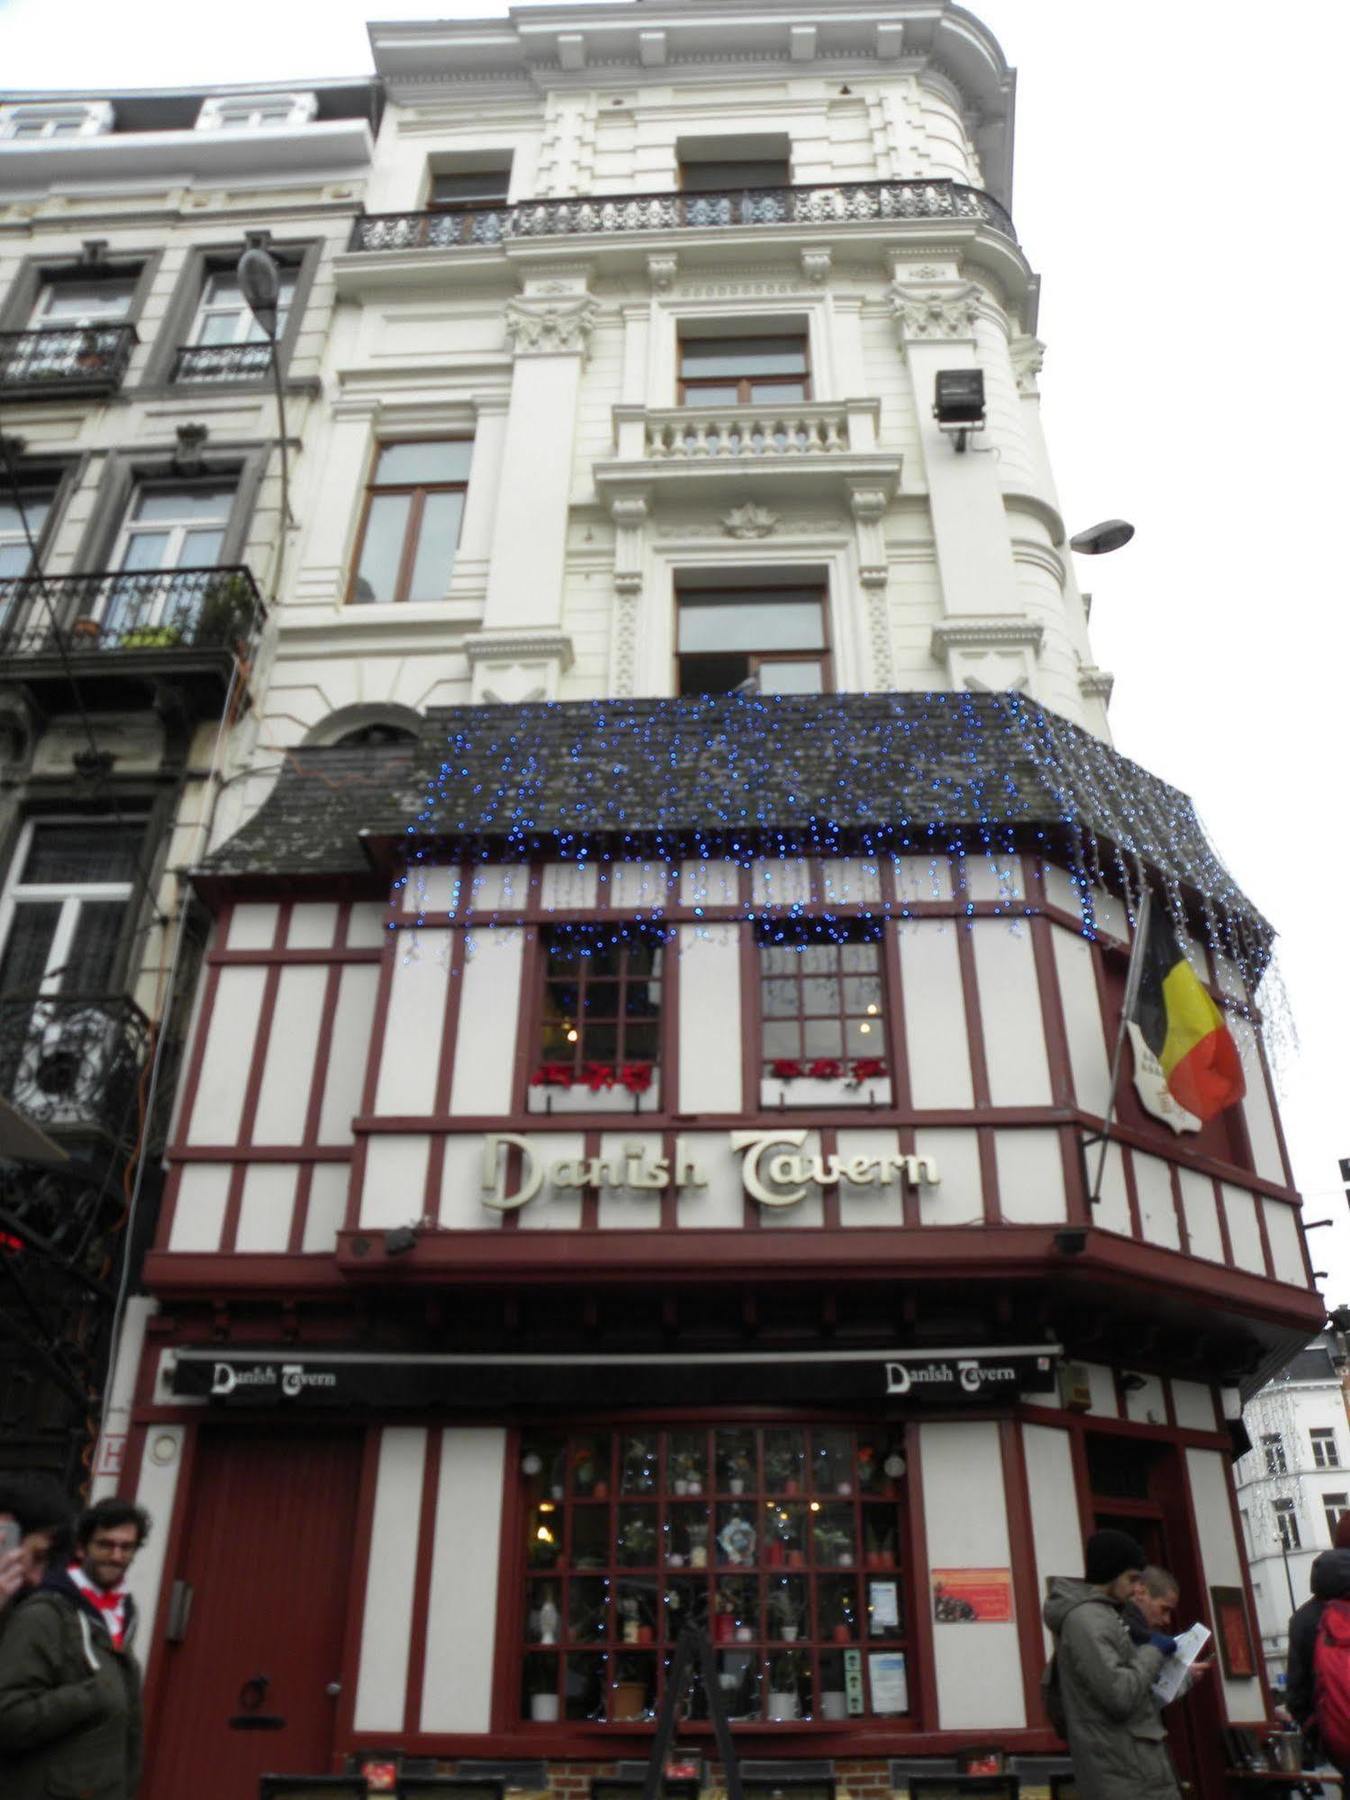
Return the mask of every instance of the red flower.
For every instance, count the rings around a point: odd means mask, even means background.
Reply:
[[[778,1059],[770,1063],[770,1074],[776,1078],[787,1080],[800,1077],[804,1071],[800,1062],[792,1059]]]
[[[551,1062],[542,1065],[531,1078],[531,1086],[569,1088],[574,1084],[574,1076],[571,1066],[565,1063]]]
[[[842,1062],[834,1057],[814,1060],[807,1069],[807,1073],[811,1078],[825,1080],[836,1080],[842,1077],[844,1070]]]
[[[876,1058],[859,1058],[852,1064],[852,1072],[855,1081],[859,1082],[884,1076],[886,1072],[886,1065],[884,1059]]]
[[[615,1085],[615,1072],[613,1066],[596,1062],[592,1062],[585,1065],[582,1078],[585,1085],[592,1093],[598,1093],[601,1089]]]
[[[622,1065],[620,1072],[620,1083],[627,1092],[637,1095],[646,1092],[651,1088],[654,1072],[651,1063],[637,1062]]]

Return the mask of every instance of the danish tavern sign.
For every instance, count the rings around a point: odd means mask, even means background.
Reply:
[[[683,1191],[709,1186],[707,1170],[687,1149],[684,1139],[676,1139],[673,1157],[655,1154],[651,1144],[631,1140],[605,1156],[545,1160],[527,1136],[496,1132],[485,1136],[482,1175],[482,1204],[500,1212],[521,1209],[549,1186],[555,1189],[610,1188],[633,1193],[650,1192],[655,1198],[670,1187]],[[802,1153],[809,1132],[800,1130],[731,1131],[729,1147],[741,1156],[740,1172],[745,1191],[763,1207],[786,1208],[801,1202],[810,1192],[840,1185],[883,1190],[896,1181],[914,1187],[938,1184],[940,1177],[935,1158],[905,1154],[843,1157],[836,1154]]]

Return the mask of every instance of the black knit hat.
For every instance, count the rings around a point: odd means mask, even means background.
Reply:
[[[1085,1579],[1093,1585],[1106,1586],[1129,1569],[1142,1570],[1146,1562],[1144,1551],[1135,1539],[1125,1532],[1113,1529],[1104,1529],[1093,1534],[1087,1541],[1085,1548]]]

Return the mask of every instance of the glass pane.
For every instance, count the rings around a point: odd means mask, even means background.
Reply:
[[[665,1563],[669,1569],[703,1569],[707,1567],[710,1515],[708,1505],[683,1503],[670,1506],[665,1529]]]
[[[817,1580],[817,1630],[820,1637],[828,1641],[844,1644],[855,1642],[859,1634],[860,1603],[858,1581],[854,1575],[820,1576]]]
[[[856,1536],[853,1510],[851,1506],[835,1504],[822,1506],[819,1511],[812,1514],[814,1555],[817,1565],[827,1568],[852,1568],[856,1562]]]
[[[554,1582],[531,1581],[527,1584],[525,1634],[528,1641],[548,1645],[556,1644],[559,1640],[561,1628],[561,1615],[558,1603],[558,1585]]]
[[[763,1027],[762,1050],[765,1059],[794,1059],[798,1056],[800,1047],[798,1027],[795,1022],[767,1024]]]
[[[806,1540],[805,1525],[806,1513],[803,1507],[785,1499],[766,1503],[762,1523],[762,1561],[771,1568],[802,1568],[805,1562]]]
[[[235,495],[232,487],[173,489],[142,488],[137,494],[132,516],[138,521],[159,522],[196,520],[225,520]]]
[[[583,1642],[604,1641],[608,1635],[608,1581],[600,1578],[573,1578],[569,1585],[568,1600],[567,1633],[572,1640]]]
[[[184,534],[177,566],[188,569],[195,568],[213,567],[217,564],[224,533],[219,530],[190,530]]]
[[[24,489],[22,493],[22,518],[19,505],[11,494],[0,495],[0,535],[7,537],[12,533],[25,542],[23,520],[26,516],[29,531],[36,540],[39,535],[54,497],[49,490]]]
[[[884,1055],[884,1040],[880,1020],[863,1019],[846,1022],[845,1033],[847,1053],[852,1056],[875,1057]]]
[[[113,969],[125,907],[123,900],[102,901],[86,901],[81,904],[75,930],[60,978],[61,991],[78,996],[99,996],[111,991]]]
[[[575,1508],[572,1529],[572,1565],[579,1570],[600,1570],[608,1566],[610,1558],[610,1524],[611,1506],[603,1504]]]
[[[241,311],[245,304],[236,273],[221,271],[210,276],[205,288],[203,304],[212,307],[232,306]]]
[[[852,943],[840,946],[841,964],[844,970],[851,972],[873,970],[878,967],[878,955],[876,943]]]
[[[823,693],[823,672],[820,664],[812,661],[789,662],[774,662],[762,661],[757,669],[760,693]]]
[[[408,598],[412,600],[438,600],[446,595],[459,537],[464,501],[463,493],[428,494],[424,502],[418,543]]]
[[[608,1496],[609,1484],[610,1438],[606,1432],[573,1439],[569,1447],[571,1486],[574,1495],[584,1498],[604,1499]]]
[[[771,1577],[767,1584],[766,1603],[766,1635],[772,1641],[791,1643],[810,1636],[810,1617],[806,1580],[799,1576]]]
[[[667,1491],[677,1495],[702,1495],[707,1479],[707,1441],[704,1433],[672,1432],[668,1440],[666,1479]]]
[[[828,943],[808,943],[799,951],[800,967],[803,973],[812,975],[825,974],[832,974],[838,966],[838,947]]]
[[[752,383],[750,390],[751,403],[772,405],[777,403],[788,404],[807,401],[806,383],[793,381],[792,382]]]
[[[564,1681],[565,1717],[569,1720],[587,1720],[602,1721],[605,1717],[605,1658],[597,1655],[568,1655],[564,1665]],[[556,1713],[539,1714],[536,1710],[531,1717],[557,1717]]]
[[[0,992],[9,994],[33,991],[40,985],[47,972],[50,949],[60,915],[60,901],[21,904],[15,908],[7,940],[0,958]]]
[[[754,1565],[759,1536],[751,1515],[753,1502],[743,1505],[734,1500],[720,1504],[717,1514],[717,1562],[719,1567],[749,1567]]]
[[[744,1493],[755,1486],[757,1473],[755,1435],[751,1430],[738,1428],[718,1429],[715,1435],[716,1480],[718,1491],[734,1494]]]
[[[773,1429],[764,1433],[764,1477],[766,1490],[771,1493],[794,1495],[800,1492],[805,1462],[805,1433],[799,1429]]]
[[[126,542],[121,565],[122,569],[133,570],[159,569],[165,566],[170,540],[170,533],[146,531],[131,533]]]
[[[758,597],[749,591],[741,598],[726,596],[705,600],[689,595],[681,597],[679,609],[679,649],[684,652],[823,648],[822,608],[819,599],[767,593]]]
[[[657,1492],[658,1441],[656,1433],[645,1434],[631,1434],[624,1437],[621,1448],[621,1491],[625,1494],[644,1494]]]
[[[355,603],[390,602],[394,597],[411,503],[410,496],[376,496],[371,503],[367,518],[360,562],[352,598]]]
[[[798,1016],[800,988],[796,980],[776,979],[763,981],[761,987],[763,1015],[767,1018],[780,1018],[794,1019]]]
[[[142,836],[140,825],[65,824],[45,821],[35,827],[23,868],[23,884],[64,883],[83,885],[94,883],[129,883],[135,875],[135,856]]]
[[[837,1013],[839,1008],[839,981],[833,978],[809,976],[802,981],[803,1011],[806,1015],[832,1015]]]
[[[804,1021],[802,1029],[803,1055],[813,1058],[838,1058],[842,1053],[842,1031],[838,1020],[822,1019]]]
[[[852,1437],[849,1431],[818,1428],[812,1432],[812,1490],[818,1494],[837,1494],[847,1496],[853,1493],[853,1470]]]
[[[736,385],[725,386],[714,384],[693,386],[686,389],[684,404],[689,407],[735,405],[739,403],[739,391]]]
[[[0,540],[0,578],[10,578],[23,575],[28,571],[31,561],[31,555],[26,541]]]
[[[509,164],[505,168],[437,175],[433,177],[431,197],[433,203],[449,204],[453,203],[505,201],[509,189],[510,169]]]
[[[375,479],[377,485],[412,485],[467,481],[473,445],[467,440],[439,440],[407,443],[386,446],[380,451]]]
[[[739,376],[805,373],[807,366],[804,341],[796,337],[739,337],[728,339],[687,339],[682,342],[681,373],[687,377],[727,375],[733,372]]]
[[[616,1561],[624,1567],[652,1567],[657,1561],[658,1536],[656,1508],[652,1505],[629,1504],[619,1507],[616,1546]]]
[[[64,321],[103,320],[116,321],[125,318],[134,290],[134,281],[119,281],[51,283],[42,290],[37,311],[44,322],[53,323]]]
[[[237,312],[214,312],[204,317],[196,341],[202,345],[219,345],[232,344],[238,339],[241,314]]]
[[[628,1579],[616,1583],[616,1609],[617,1625],[620,1641],[626,1644],[651,1644],[655,1642],[658,1613],[658,1586],[654,1579]]]

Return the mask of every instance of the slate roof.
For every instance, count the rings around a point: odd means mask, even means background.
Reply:
[[[786,849],[979,849],[1039,827],[1053,834],[1119,847],[1246,920],[1263,942],[1270,931],[1215,858],[1188,798],[1083,730],[1014,694],[844,694],[823,695],[724,695],[432,709],[417,743],[382,747],[302,748],[288,753],[276,784],[258,813],[215,854],[203,874],[214,877],[359,875],[407,843],[434,839],[460,850],[565,856],[584,846],[625,844],[633,855],[687,849],[696,835],[716,847],[765,845]]]

